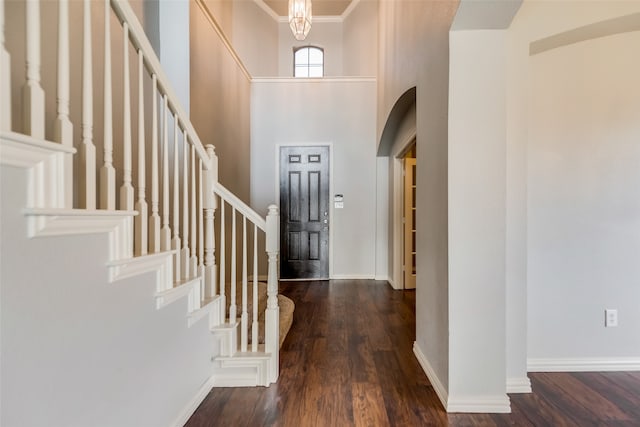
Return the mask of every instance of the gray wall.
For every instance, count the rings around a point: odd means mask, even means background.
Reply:
[[[378,41],[377,35],[378,19],[378,8],[379,4],[378,0],[360,0],[357,5],[344,20],[343,25],[343,75],[348,76],[375,76],[377,73]]]
[[[448,31],[457,7],[457,2],[423,1],[402,1],[398,2],[381,2],[379,18],[378,104],[377,125],[379,139],[389,113],[400,96],[412,87],[417,86],[416,114],[417,118],[417,212],[417,249],[416,342],[441,383],[448,389],[449,375],[448,249],[447,121],[448,101]]]
[[[227,48],[197,5],[191,4],[191,54],[190,58],[191,82],[191,120],[203,144],[214,144],[219,160],[219,181],[244,201],[249,202],[249,164],[250,136],[249,132],[250,120],[250,81],[239,65],[230,54]]]

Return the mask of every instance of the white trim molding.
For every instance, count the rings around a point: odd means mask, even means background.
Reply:
[[[446,408],[447,412],[454,413],[511,413],[509,396],[505,395],[487,396],[482,395],[478,396],[473,396],[449,397],[448,403]]]
[[[523,393],[532,393],[531,383],[529,378],[525,376],[526,377],[517,377],[507,378],[506,385],[506,389],[508,394]]]
[[[179,414],[171,425],[173,427],[183,427],[187,422],[212,389],[214,385],[214,377],[212,376],[205,381],[197,393]]]
[[[414,342],[413,351],[417,359],[423,370],[427,376],[433,387],[444,408],[447,410],[447,404],[449,397],[448,392],[441,382],[424,354],[417,343],[418,342]]]
[[[640,357],[630,357],[628,358],[529,358],[527,361],[527,370],[530,372],[586,372],[609,371],[640,371]]]
[[[373,275],[369,275],[365,274],[361,275],[357,274],[335,274],[331,276],[331,280],[375,280],[375,276]],[[383,279],[381,280],[385,280],[387,279]]]

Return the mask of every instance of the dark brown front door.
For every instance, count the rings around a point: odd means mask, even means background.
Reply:
[[[329,279],[329,146],[305,146],[303,147],[280,147],[280,201],[281,223],[281,279]]]

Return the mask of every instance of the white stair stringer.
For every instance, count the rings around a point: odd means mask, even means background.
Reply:
[[[27,170],[27,206],[31,208],[63,208],[65,201],[64,166],[66,157],[77,152],[74,148],[64,146],[60,144],[41,140],[13,132],[0,132],[0,164],[3,165],[23,168]]]
[[[213,387],[242,387],[269,386],[269,362],[271,359],[271,353],[257,352],[242,353],[238,352],[231,356],[221,356],[214,359],[214,365],[212,379]]]
[[[237,352],[238,346],[238,334],[237,332],[239,323],[224,323],[211,328],[211,331],[214,337],[219,340],[220,346],[220,355],[224,357],[232,357]]]

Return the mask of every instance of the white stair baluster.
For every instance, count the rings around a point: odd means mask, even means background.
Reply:
[[[252,306],[253,310],[252,333],[252,352],[258,352],[258,330],[259,326],[258,319],[258,256],[257,247],[258,227],[254,223],[253,240],[253,290],[252,294],[253,298],[253,302]]]
[[[179,168],[179,153],[178,149],[179,129],[179,120],[176,112],[173,118],[174,122],[173,147],[173,229],[172,250],[174,250],[174,283],[180,282],[181,278],[181,265],[180,253],[181,245],[179,224],[180,226],[179,207],[180,196],[179,177],[180,173]]]
[[[225,218],[225,203],[224,199],[220,198],[220,229],[219,264],[220,276],[219,283],[219,294],[221,297],[221,303],[222,311],[221,320],[223,323],[226,319],[226,278],[225,276],[226,260],[225,229],[226,225]]]
[[[136,256],[146,255],[148,252],[148,208],[146,200],[146,193],[145,136],[144,107],[144,57],[141,49],[138,52],[138,168],[137,172],[138,176],[138,199],[135,205],[135,209],[138,213],[134,220],[135,239],[134,242],[134,252]]]
[[[124,90],[123,99],[124,103],[123,108],[123,183],[120,189],[120,210],[133,210],[134,204],[134,191],[132,185],[132,146],[131,123],[130,90],[129,50],[129,32],[128,25],[125,21],[123,24],[124,37],[123,35],[123,72]]]
[[[58,7],[58,44],[57,67],[57,115],[54,125],[54,136],[55,140],[65,146],[69,147],[73,147],[73,126],[69,118],[70,106],[70,88],[69,81],[70,77],[69,64],[70,59],[69,52],[69,5],[68,0],[59,0]],[[64,197],[64,206],[69,209],[73,207],[73,154],[65,154],[65,160],[63,185]],[[9,95],[2,98],[10,99]]]
[[[247,258],[247,219],[243,214],[243,236],[242,259],[242,302],[241,325],[241,351],[246,353],[248,342],[248,315],[247,311],[248,305],[248,297]]]
[[[190,271],[192,276],[195,277],[198,275],[197,242],[198,240],[197,231],[196,193],[196,157],[195,144],[191,144],[191,149],[190,162],[191,180],[191,194],[190,198],[191,202],[190,207],[190,224],[191,230],[190,234],[191,238],[190,247],[191,252],[190,261]],[[206,295],[202,288],[201,293],[203,299]]]
[[[79,193],[80,203],[80,207],[90,210],[95,210],[96,206],[96,157],[95,146],[93,142],[93,88],[92,65],[91,16],[91,0],[84,0],[83,23],[82,83],[82,121],[81,125],[82,135],[82,145],[80,151],[80,161],[82,170],[80,176],[80,189]]]
[[[181,274],[182,280],[188,280],[191,276],[190,268],[189,234],[189,213],[188,209],[189,203],[189,189],[188,185],[189,181],[189,150],[187,133],[183,129],[183,157],[182,180],[182,238],[181,261]]]
[[[12,126],[11,121],[11,91],[10,56],[5,47],[5,21],[4,17],[5,13],[5,0],[0,0],[0,92],[4,95],[0,97],[0,130],[5,131],[10,131]]]
[[[237,312],[236,289],[237,285],[236,280],[236,271],[237,267],[236,262],[236,211],[235,207],[232,207],[232,217],[231,240],[231,247],[230,284],[230,300],[229,323],[235,323],[237,320]]]
[[[169,160],[168,125],[168,104],[166,93],[163,97],[164,105],[163,118],[163,147],[162,158],[163,162],[162,169],[162,218],[161,241],[161,251],[166,251],[171,250],[171,230],[169,225],[170,221],[169,212],[169,176],[170,172],[169,167]]]
[[[159,187],[158,138],[157,83],[157,76],[153,73],[152,78],[152,137],[151,142],[152,146],[151,155],[151,215],[149,221],[149,248],[152,253],[156,253],[160,252],[160,227],[159,204]]]
[[[104,118],[103,165],[100,170],[100,189],[99,194],[100,202],[99,206],[101,209],[116,210],[116,176],[115,169],[113,165],[113,132],[112,109],[112,72],[111,49],[110,20],[111,9],[109,0],[104,0],[104,22],[105,26],[104,39],[104,83],[103,87],[104,111]]]
[[[24,133],[38,139],[44,139],[45,135],[45,95],[40,83],[40,68],[41,64],[40,59],[41,50],[40,37],[40,0],[26,0],[26,81],[22,89],[23,105]]]
[[[200,277],[205,277],[204,258],[204,219],[203,196],[203,164],[202,159],[198,159],[198,205],[197,210],[198,232],[198,273]],[[208,295],[206,290],[204,280],[201,285],[202,289],[202,294],[206,297],[210,297],[214,295]]]

